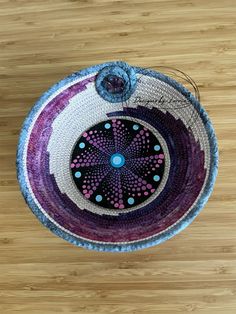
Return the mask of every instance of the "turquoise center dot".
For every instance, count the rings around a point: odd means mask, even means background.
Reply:
[[[75,172],[75,176],[76,178],[80,178],[81,177],[81,173],[82,172],[79,171]]]
[[[134,198],[130,197],[131,198],[127,198],[129,199],[127,200],[129,205],[133,205],[134,203]]]
[[[160,176],[158,175],[154,175],[153,179],[155,180],[153,181],[157,181],[156,182],[160,180]]]
[[[135,124],[134,123],[133,128],[134,130],[138,130],[139,129],[139,125]]]
[[[102,195],[97,195],[95,199],[96,199],[97,202],[101,202],[103,198]]]
[[[155,145],[154,148],[155,151],[159,151],[160,150],[160,146],[159,145]]]
[[[107,129],[110,129],[111,125],[110,123],[106,123],[104,127]]]
[[[79,146],[82,150],[85,146],[85,143],[83,142],[82,141],[79,145]]]
[[[122,167],[125,163],[125,159],[123,155],[118,153],[116,153],[112,155],[110,159],[110,162],[113,167],[118,168]]]

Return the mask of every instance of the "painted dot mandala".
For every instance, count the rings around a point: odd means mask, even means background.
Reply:
[[[124,119],[112,119],[101,122],[84,132],[76,144],[72,155],[71,164],[72,174],[76,185],[84,197],[96,204],[105,208],[118,209],[124,209],[138,205],[147,200],[157,189],[163,176],[165,160],[163,151],[160,143],[153,133],[144,126],[136,122]]]
[[[101,251],[132,251],[158,244],[168,239],[189,225],[206,203],[213,189],[218,167],[218,150],[214,130],[207,114],[196,98],[183,86],[171,78],[161,73],[131,66],[123,62],[117,61],[94,66],[73,74],[56,84],[39,99],[25,120],[20,136],[17,154],[17,174],[22,193],[28,205],[43,224],[57,235],[78,246]]]

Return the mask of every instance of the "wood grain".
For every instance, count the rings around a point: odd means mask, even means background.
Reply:
[[[65,0],[46,1],[18,0],[0,0],[0,136],[0,313],[44,314],[67,313],[166,314],[195,312],[201,314],[236,314],[236,128],[236,108],[235,104],[236,76],[236,4],[235,0],[168,0],[148,1],[142,0],[120,1],[98,0],[71,1]],[[220,168],[214,192],[206,207],[192,224],[183,232],[160,246],[129,254],[96,253],[77,248],[56,237],[42,226],[27,207],[19,191],[15,171],[15,152],[20,128],[25,116],[38,97],[51,85],[70,73],[94,64],[112,60],[122,60],[134,65],[155,68],[159,65],[174,66],[191,75],[200,87],[202,102],[210,115],[218,137],[220,153]]]

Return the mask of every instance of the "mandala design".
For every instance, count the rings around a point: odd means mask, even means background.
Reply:
[[[55,85],[40,98],[27,117],[22,128],[17,153],[17,167],[19,184],[26,202],[40,221],[57,235],[76,245],[91,249],[106,251],[131,251],[158,244],[168,239],[190,224],[206,203],[213,189],[218,167],[218,151],[214,130],[204,109],[188,90],[172,79],[158,72],[130,66],[123,62],[113,62],[94,66],[71,75]],[[164,99],[168,105],[164,107],[165,101],[160,105],[155,99]],[[142,99],[155,100],[148,103]],[[172,100],[175,106],[171,106]]]
[[[162,179],[165,163],[163,150],[160,143],[150,130],[136,122],[124,119],[114,119],[104,121],[94,126],[82,134],[75,146],[72,157],[71,164],[72,174],[76,185],[84,197],[96,204],[106,208],[123,209],[139,205],[149,198],[157,189]]]

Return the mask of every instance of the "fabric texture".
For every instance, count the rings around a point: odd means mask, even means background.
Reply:
[[[54,85],[37,102],[28,115],[22,127],[17,152],[17,175],[22,193],[27,203],[33,212],[43,224],[57,235],[78,246],[96,250],[117,252],[138,250],[161,243],[178,233],[191,223],[206,203],[213,189],[218,167],[218,151],[215,133],[207,113],[194,96],[183,86],[171,78],[159,72],[131,66],[120,61],[93,66],[75,73]]]

